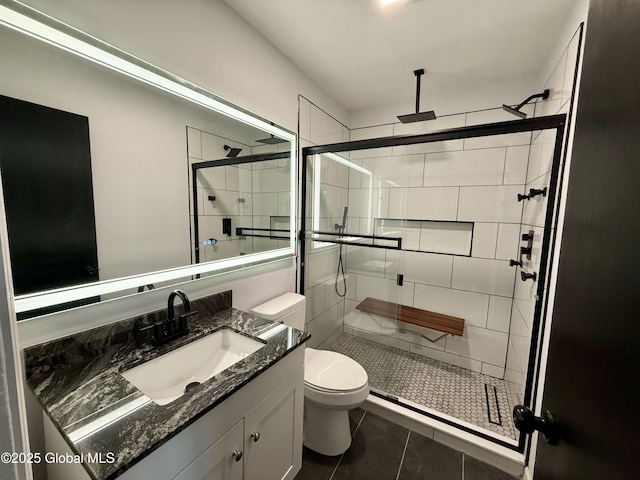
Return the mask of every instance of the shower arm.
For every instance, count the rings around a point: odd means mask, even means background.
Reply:
[[[416,113],[419,113],[420,94],[421,78],[421,77],[424,73],[424,69],[419,69],[414,71],[414,75],[416,76]]]
[[[516,110],[520,110],[521,108],[532,100],[536,98],[541,98],[545,100],[549,97],[550,91],[549,89],[545,89],[542,93],[536,94],[534,94],[530,96],[522,102],[516,107],[515,108]]]

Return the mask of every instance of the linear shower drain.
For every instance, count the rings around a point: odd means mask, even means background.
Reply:
[[[495,386],[484,383],[485,393],[485,397],[487,408],[487,416],[489,422],[495,425],[502,425],[502,418],[500,412],[500,407],[498,399],[497,390]]]

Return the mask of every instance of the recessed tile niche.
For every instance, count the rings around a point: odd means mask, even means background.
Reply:
[[[474,222],[436,221],[387,219],[378,217],[375,221],[375,234],[379,236],[402,237],[402,250],[466,256],[470,256],[471,252],[474,226]]]

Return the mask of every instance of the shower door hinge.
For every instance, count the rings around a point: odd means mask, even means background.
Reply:
[[[403,286],[403,274],[398,273],[397,276],[397,282],[396,280],[397,286]]]

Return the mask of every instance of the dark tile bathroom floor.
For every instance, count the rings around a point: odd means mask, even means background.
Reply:
[[[424,436],[418,434],[362,409],[356,409],[349,412],[351,427],[353,438],[351,447],[342,456],[326,457],[304,448],[302,469],[294,479],[298,480],[415,480],[422,479],[447,480],[517,480],[513,476]]]

